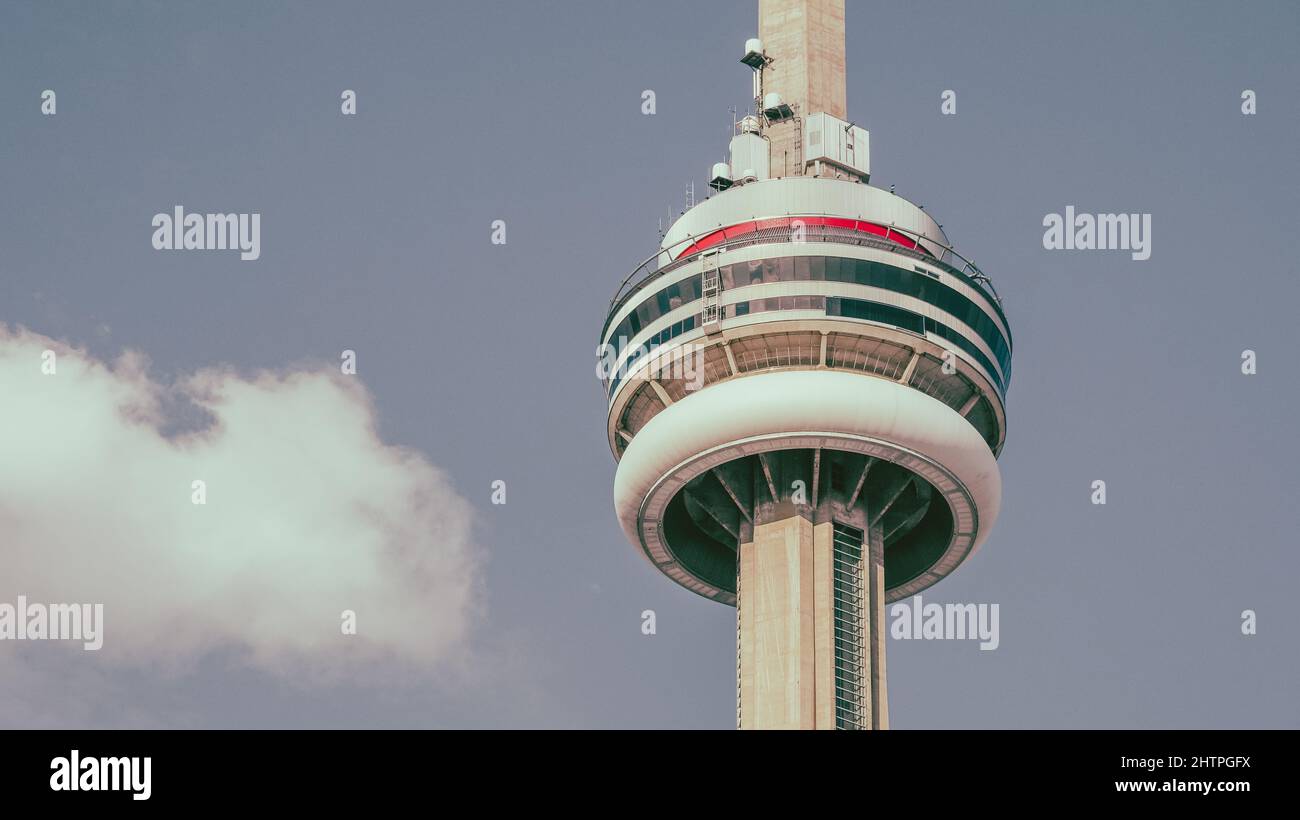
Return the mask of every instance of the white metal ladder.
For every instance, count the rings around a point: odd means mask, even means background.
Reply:
[[[702,256],[701,284],[702,310],[702,327],[707,336],[720,331],[722,312],[720,301],[720,293],[721,289],[718,270],[718,254],[716,251]]]

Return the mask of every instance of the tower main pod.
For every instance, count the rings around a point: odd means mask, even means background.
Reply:
[[[1004,397],[1010,374],[1011,336],[1001,304],[986,275],[952,249],[940,227],[922,208],[870,185],[869,133],[846,120],[843,0],[760,0],[760,37],[747,43],[742,61],[754,71],[754,112],[737,123],[728,162],[713,166],[710,184],[718,193],[684,213],[666,233],[659,253],[631,275],[616,296],[601,337],[607,354],[608,437],[619,466],[615,482],[615,509],[628,538],[666,575],[696,593],[737,607],[737,722],[741,728],[887,728],[884,605],[926,588],[951,572],[982,544],[997,517],[1001,483],[995,458],[1005,439]]]

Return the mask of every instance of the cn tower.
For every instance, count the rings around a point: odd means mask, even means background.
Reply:
[[[952,247],[941,227],[923,208],[870,183],[869,133],[846,114],[844,0],[760,0],[758,36],[746,43],[741,61],[753,75],[753,109],[735,123],[727,161],[710,170],[711,195],[683,213],[667,231],[657,252],[628,277],[615,295],[601,335],[610,446],[618,463],[614,489],[615,512],[630,542],[661,572],[687,589],[737,609],[737,726],[748,729],[887,729],[885,604],[918,593],[958,569],[988,538],[998,514],[1002,486],[996,458],[1004,445],[1012,340],[1001,302],[988,277]]]

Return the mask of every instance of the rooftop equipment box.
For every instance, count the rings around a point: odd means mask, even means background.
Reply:
[[[813,113],[806,118],[804,129],[804,156],[806,166],[812,166],[818,161],[832,165],[868,180],[870,175],[869,148],[869,133],[866,129],[850,124],[827,113]]]

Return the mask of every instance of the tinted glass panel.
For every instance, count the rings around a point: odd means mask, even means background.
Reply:
[[[1007,339],[981,306],[956,290],[923,273],[873,261],[817,256],[793,256],[724,265],[718,269],[724,289],[775,281],[836,281],[876,287],[922,299],[961,320],[989,345],[1009,381],[1010,375],[1010,347]],[[613,330],[611,341],[620,346],[666,313],[700,299],[699,276],[690,276],[649,296]],[[741,316],[750,311],[775,310],[782,301],[758,299],[751,305],[735,305],[731,315]],[[925,327],[918,319],[900,318],[899,327],[910,329]],[[841,309],[839,299],[826,299],[826,310],[833,315],[852,315],[834,312]],[[934,333],[957,335],[951,328],[935,323]],[[907,310],[890,316],[916,316]],[[876,304],[866,300],[849,300],[844,301]],[[876,310],[872,316],[886,316],[883,312]],[[870,320],[893,323],[889,318]],[[804,302],[791,302],[801,308]]]

